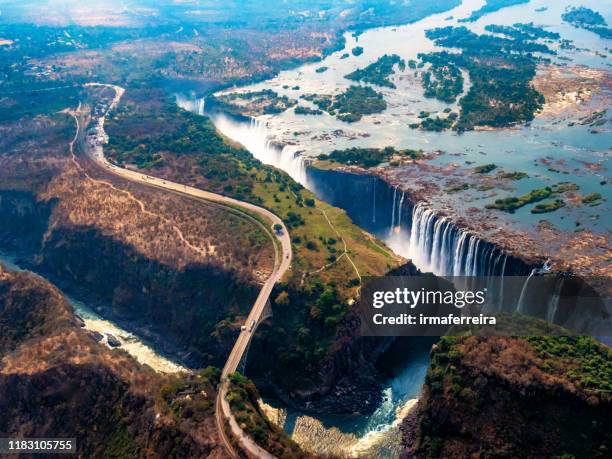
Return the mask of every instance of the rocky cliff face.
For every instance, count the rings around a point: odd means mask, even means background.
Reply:
[[[133,326],[148,330],[177,343],[185,349],[183,357],[194,365],[220,364],[229,352],[239,325],[234,323],[237,318],[246,314],[257,293],[258,286],[253,281],[248,270],[228,269],[217,259],[193,259],[188,252],[175,255],[183,261],[183,267],[163,259],[173,257],[170,250],[160,253],[161,260],[147,256],[132,244],[111,235],[102,228],[94,226],[64,224],[48,202],[38,201],[34,195],[23,192],[7,191],[0,193],[0,218],[8,223],[0,229],[0,248],[17,252],[26,263],[72,292],[97,304],[108,316],[133,322]],[[157,236],[162,241],[167,236],[162,233]]]
[[[312,307],[324,307],[315,294],[310,297],[304,289],[289,288],[287,296],[294,300],[286,302],[281,301],[284,295],[275,293],[272,301],[273,319],[261,325],[249,351],[258,358],[247,360],[247,373],[257,381],[259,387],[272,390],[288,404],[306,412],[335,414],[342,413],[357,413],[370,414],[379,406],[382,399],[382,382],[384,378],[377,369],[377,363],[394,342],[394,338],[361,336],[361,322],[355,311],[351,309],[337,326],[334,334],[330,337],[321,332],[316,323],[311,324],[307,334],[304,326],[298,326],[300,337],[288,336],[294,322],[309,323],[308,318],[300,317],[312,313]],[[413,264],[407,263],[389,271],[388,276],[411,276],[420,274]],[[320,347],[308,347],[313,340]],[[265,350],[280,349],[273,354]],[[329,344],[329,350],[322,347]]]
[[[33,126],[46,141],[40,146],[32,146],[16,125],[6,131],[2,141],[6,148],[0,155],[0,249],[16,252],[23,262],[71,292],[95,304],[109,317],[130,322],[129,326],[149,335],[152,340],[173,342],[183,349],[181,356],[192,365],[222,364],[259,289],[259,284],[270,274],[274,260],[274,250],[267,237],[259,227],[221,208],[139,186],[114,178],[80,158],[78,167],[68,156],[68,142],[74,132],[66,115],[54,115]]]
[[[122,351],[113,351],[95,341],[85,330],[81,329],[70,308],[59,292],[41,279],[26,273],[10,273],[0,267],[0,410],[0,435],[27,437],[76,437],[78,454],[82,457],[198,457],[222,455],[213,416],[217,372],[208,371],[196,376],[162,376],[139,364]],[[187,400],[179,394],[186,391],[195,394]]]
[[[609,428],[612,417],[612,398],[610,394],[612,375],[612,355],[611,350],[588,337],[494,338],[470,338],[464,339],[443,338],[434,348],[423,394],[416,410],[403,421],[404,457],[607,457],[612,447],[612,434]]]

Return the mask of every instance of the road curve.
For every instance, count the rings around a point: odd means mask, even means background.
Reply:
[[[282,220],[276,215],[268,210],[253,204],[168,180],[155,177],[132,170],[119,167],[109,162],[104,155],[102,145],[90,146],[86,142],[82,142],[84,152],[98,165],[111,173],[131,181],[189,196],[194,198],[227,206],[244,213],[251,218],[248,214],[256,214],[269,224],[268,231],[274,243],[274,237],[280,244],[280,252],[275,242],[275,265],[272,273],[263,285],[247,318],[244,329],[240,333],[222,371],[220,388],[218,392],[216,414],[218,427],[229,454],[233,457],[238,457],[232,445],[227,438],[224,429],[225,425],[223,417],[228,419],[231,430],[245,449],[256,457],[273,458],[271,454],[264,450],[242,431],[233,417],[229,404],[225,398],[228,387],[228,376],[235,372],[261,320],[264,310],[274,286],[291,266],[292,252],[289,234]],[[100,83],[90,83],[89,86],[104,86],[114,88],[116,96],[104,116],[98,122],[99,133],[106,137],[103,126],[107,113],[117,106],[124,91],[122,87]],[[273,229],[277,225],[281,225],[282,231],[278,232]],[[77,121],[77,138],[80,127]]]

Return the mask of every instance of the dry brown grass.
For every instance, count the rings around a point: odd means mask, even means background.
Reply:
[[[114,178],[85,161],[78,160],[86,169],[80,170],[70,160],[68,145],[71,119],[59,115],[53,118],[40,117],[22,124],[0,127],[3,131],[11,134],[0,139],[4,154],[0,156],[0,188],[7,190],[26,190],[34,192],[39,200],[56,202],[50,221],[46,239],[50,238],[53,232],[65,228],[90,228],[132,247],[145,257],[179,269],[194,263],[213,263],[229,269],[234,268],[259,281],[268,276],[274,264],[274,250],[263,231],[250,222],[217,206],[162,192]],[[46,138],[44,142],[24,133],[34,130]]]

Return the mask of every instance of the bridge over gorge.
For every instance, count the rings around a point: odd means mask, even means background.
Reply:
[[[108,140],[104,128],[104,121],[109,112],[119,104],[124,89],[118,86],[99,83],[89,83],[85,86],[103,86],[111,88],[115,91],[115,97],[104,114],[96,120],[97,142],[91,143],[86,142],[84,133],[88,127],[83,124],[89,114],[80,112],[80,108],[71,113],[77,124],[77,131],[70,145],[71,154],[76,162],[75,143],[79,146],[80,150],[96,164],[108,172],[137,183],[188,197],[192,199],[214,203],[225,208],[229,211],[240,215],[261,227],[270,238],[275,248],[275,262],[273,271],[262,287],[228,358],[223,368],[216,404],[216,419],[218,429],[229,455],[235,458],[239,457],[227,435],[225,422],[227,418],[231,432],[245,450],[257,458],[274,458],[271,454],[259,447],[240,427],[233,416],[226,397],[229,383],[229,376],[237,370],[247,351],[251,340],[259,324],[270,314],[269,299],[274,286],[291,266],[292,252],[289,234],[282,220],[276,215],[268,210],[250,203],[135,171],[119,167],[109,162],[104,155],[103,144]]]

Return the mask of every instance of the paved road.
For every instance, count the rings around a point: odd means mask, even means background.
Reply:
[[[252,218],[249,214],[255,214],[268,224],[267,230],[272,238],[280,242],[280,247],[275,243],[276,254],[274,270],[261,289],[245,323],[245,328],[240,333],[222,371],[220,390],[218,394],[216,414],[218,427],[231,457],[238,457],[233,447],[225,435],[223,416],[229,420],[230,427],[245,449],[257,457],[270,458],[274,457],[257,445],[240,428],[233,417],[228,403],[225,399],[228,387],[228,376],[237,370],[239,364],[261,319],[267,302],[274,286],[282,277],[291,265],[292,255],[291,243],[288,231],[280,218],[268,210],[250,203],[149,175],[116,166],[110,163],[104,155],[102,145],[92,146],[82,141],[83,150],[93,161],[109,172],[131,181],[189,196],[195,198],[228,206]],[[107,86],[115,89],[116,95],[107,112],[117,106],[124,90],[118,86],[106,85],[99,83],[91,83],[90,86]],[[98,121],[98,129],[103,131],[104,119]],[[273,227],[280,224],[283,229],[279,232],[275,232]],[[75,140],[79,137],[78,131],[80,127],[77,118],[77,133]]]

